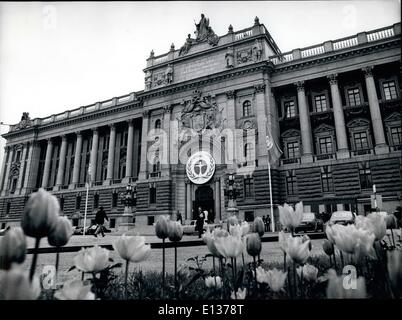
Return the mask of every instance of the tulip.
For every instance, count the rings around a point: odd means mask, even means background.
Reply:
[[[388,251],[387,254],[387,268],[389,276],[389,277],[392,287],[401,290],[402,286],[402,251],[400,250],[394,250],[392,251]]]
[[[141,236],[127,236],[124,234],[113,243],[113,247],[120,256],[124,260],[136,263],[136,262],[140,262],[146,259],[149,255],[151,251],[150,245],[145,245],[145,237]]]
[[[178,278],[182,280],[183,281],[189,278],[191,274],[191,272],[188,265],[186,264],[181,264],[178,269],[177,274],[178,274]]]
[[[258,234],[256,233],[251,233],[253,234],[249,234],[246,238],[246,247],[247,253],[251,256],[255,257],[259,255],[261,251],[262,247],[261,240]]]
[[[8,231],[0,241],[0,269],[10,270],[12,263],[20,263],[24,262],[26,255],[26,247],[27,247],[25,235],[20,227],[10,228]]]
[[[240,226],[241,227],[241,231],[243,237],[244,236],[248,234],[250,230],[250,226],[248,222],[244,221],[245,222],[242,222]]]
[[[183,228],[179,221],[170,221],[169,224],[168,230],[168,234],[169,240],[173,242],[177,242],[181,240],[183,235]]]
[[[323,251],[329,256],[332,256],[334,253],[334,247],[333,245],[329,240],[325,239],[322,244]]]
[[[309,249],[311,252],[312,248],[312,245],[310,237],[307,235],[303,235],[302,240],[303,243],[309,241]]]
[[[57,198],[41,188],[36,192],[31,195],[24,209],[21,224],[25,234],[30,237],[39,238],[47,237],[53,230],[57,224],[58,215],[60,210],[59,204]]]
[[[207,245],[208,249],[213,256],[218,258],[221,257],[221,256],[215,245],[214,240],[215,239],[213,233],[210,232],[209,229],[202,235],[204,241]]]
[[[335,244],[334,233],[336,232],[336,228],[340,226],[336,224],[330,225],[332,224],[328,224],[326,228],[325,228],[327,239],[333,244]]]
[[[257,268],[256,273],[256,278],[258,283],[266,283],[270,287],[272,291],[277,292],[281,290],[284,286],[287,276],[287,272],[283,272],[275,268],[271,270],[265,271],[261,266]]]
[[[83,272],[88,272],[95,273],[105,270],[109,265],[109,250],[102,248],[98,246],[93,247],[88,249],[81,249],[77,256],[74,257],[74,264],[76,268]]]
[[[259,234],[260,238],[261,237],[264,235],[265,231],[265,226],[263,220],[262,221],[261,217],[256,217],[253,223],[253,231]]]
[[[296,210],[293,210],[293,208],[287,204],[285,203],[283,207],[282,206],[278,206],[279,210],[279,214],[280,222],[283,226],[293,231],[294,229],[295,228],[299,226],[303,218],[303,207],[302,202],[300,202],[296,204]]]
[[[41,292],[39,280],[37,277],[33,277],[32,282],[29,278],[28,274],[18,269],[12,269],[8,271],[1,271],[0,276],[0,300],[37,300]]]
[[[309,264],[306,264],[301,267],[297,268],[297,272],[300,278],[301,277],[302,277],[308,281],[312,281],[316,282],[317,280],[318,273],[318,269],[315,267]]]
[[[309,255],[309,247],[310,241],[303,242],[301,237],[289,237],[287,243],[287,249],[288,247],[287,253],[292,260],[296,263],[302,264],[306,261]]]
[[[228,230],[230,226],[236,225],[238,224],[238,220],[236,216],[230,216],[227,221],[228,226]]]
[[[396,215],[390,214],[385,217],[386,227],[388,229],[396,229],[397,227],[397,221],[395,216]]]
[[[366,289],[365,280],[363,276],[351,281],[355,281],[355,287],[349,288],[345,288],[344,281],[346,280],[343,275],[337,277],[336,273],[332,273],[329,277],[328,284],[326,291],[327,298],[332,299],[363,299],[367,297]]]
[[[237,292],[233,291],[232,291],[231,295],[231,299],[240,300],[244,300],[246,296],[247,291],[245,287],[243,290],[240,288],[239,287]]]
[[[287,241],[290,236],[290,234],[288,234],[282,231],[281,230],[278,234],[278,240],[280,249],[285,253],[286,253],[287,249]]]
[[[205,278],[205,283],[206,287],[211,288],[215,288],[220,289],[222,286],[222,281],[221,277],[217,276],[213,277],[211,276],[209,276]]]
[[[219,253],[223,256],[227,258],[229,257],[231,258],[235,258],[241,254],[243,250],[244,246],[242,241],[241,238],[228,235],[230,236],[224,237],[219,237],[214,240],[215,245]]]
[[[375,240],[378,241],[383,239],[383,238],[386,234],[386,222],[384,216],[377,212],[375,212],[368,215],[367,218],[371,220],[373,227],[373,231],[375,236]]]
[[[52,232],[48,235],[48,241],[50,245],[56,247],[60,247],[66,245],[68,242],[73,233],[73,228],[71,223],[69,219],[65,216],[59,218],[58,217],[56,226]]]
[[[166,239],[169,235],[169,220],[167,216],[160,216],[157,221],[155,225],[155,228],[156,236],[161,239]]]
[[[68,281],[64,283],[62,289],[57,290],[54,295],[55,298],[59,300],[95,300],[95,294],[91,290],[91,285],[84,285],[82,281],[73,279]]]
[[[238,237],[241,237],[242,235],[242,230],[240,225],[238,224],[234,225],[230,225],[229,227],[229,231],[230,235]]]

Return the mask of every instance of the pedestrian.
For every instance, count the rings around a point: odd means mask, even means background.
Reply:
[[[201,207],[199,207],[198,210],[198,214],[196,222],[196,226],[195,228],[198,232],[199,237],[200,239],[203,232],[203,228],[205,216],[203,212]]]
[[[269,215],[267,216],[265,222],[266,220],[266,231],[269,232],[271,231],[271,227],[270,229],[271,223],[271,218]]]
[[[95,218],[95,222],[97,225],[97,227],[94,233],[95,238],[100,232],[104,238],[105,235],[104,234],[104,229],[103,231],[104,226],[103,226],[105,218],[108,222],[109,220],[103,207],[101,206],[97,212]]]
[[[180,212],[179,210],[177,216],[177,221],[181,222],[179,223],[182,224],[183,224],[182,217],[181,213]]]

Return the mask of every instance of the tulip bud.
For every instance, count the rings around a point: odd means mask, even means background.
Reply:
[[[309,249],[311,252],[312,248],[312,245],[310,240],[311,240],[309,236],[307,235],[303,235],[302,240],[303,244],[304,243],[308,241],[309,241]]]
[[[31,282],[27,273],[17,268],[15,268],[8,271],[2,271],[0,274],[0,300],[36,300],[39,296],[41,291],[39,279],[36,275],[33,278]]]
[[[31,195],[24,209],[21,224],[22,228],[27,236],[38,238],[42,238],[48,236],[56,226],[57,222],[58,214],[60,210],[59,204],[57,198],[41,188],[36,192]]]
[[[233,226],[238,224],[238,220],[236,216],[230,216],[227,220],[228,230],[230,230],[230,226]]]
[[[325,253],[329,256],[333,255],[334,253],[334,248],[333,244],[328,240],[326,238],[323,242],[322,246]]]
[[[168,223],[169,221],[167,217],[165,216],[160,216],[157,221],[155,225],[155,230],[157,237],[161,239],[165,239],[167,238],[169,234],[168,229]]]
[[[385,217],[386,227],[388,229],[393,229],[397,228],[396,222],[396,218],[395,215],[391,214],[390,214]]]
[[[246,248],[249,255],[254,257],[259,255],[262,249],[261,240],[258,234],[256,233],[251,233],[253,234],[249,234],[246,239]]]
[[[183,235],[183,228],[182,226],[179,222],[175,221],[170,221],[169,224],[168,230],[168,234],[169,240],[173,242],[177,242],[181,240]]]
[[[26,255],[26,239],[24,234],[21,228],[17,227],[18,228],[11,228],[0,241],[0,269],[4,269],[7,270],[11,268],[12,263],[20,263],[24,262]]]
[[[60,247],[66,245],[73,233],[73,229],[72,225],[70,221],[67,217],[63,216],[58,218],[57,224],[54,230],[50,233],[48,237],[48,241],[50,245],[56,247]]]
[[[254,224],[254,232],[258,233],[261,238],[264,235],[265,231],[265,226],[263,221],[260,217],[256,217],[253,224]]]

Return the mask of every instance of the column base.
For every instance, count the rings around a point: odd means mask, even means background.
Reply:
[[[306,155],[303,155],[301,158],[301,163],[312,163],[313,161],[313,156],[310,154]]]
[[[385,144],[383,145],[376,145],[375,148],[375,153],[378,154],[388,154],[390,151],[389,146]]]
[[[336,154],[338,160],[339,159],[345,159],[350,158],[350,154],[349,150],[338,150]]]
[[[61,186],[54,186],[53,189],[53,191],[60,191],[61,190]]]
[[[105,186],[110,186],[112,184],[112,180],[111,179],[107,179],[103,181],[102,185]]]
[[[73,183],[68,186],[68,190],[74,190],[76,187],[76,183]]]
[[[226,211],[228,216],[226,217],[228,218],[232,216],[234,216],[238,217],[239,209],[235,207],[230,207],[229,209],[228,207]]]

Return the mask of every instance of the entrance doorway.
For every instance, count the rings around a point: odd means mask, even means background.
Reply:
[[[208,210],[208,220],[210,221],[214,221],[215,217],[214,206],[213,189],[209,186],[207,185],[203,185],[205,186],[200,186],[196,189],[195,194],[195,199],[193,202],[193,219],[197,219],[198,213],[198,208],[201,207],[202,211]]]

